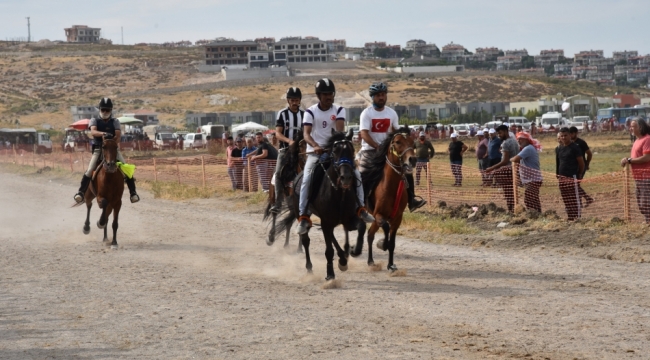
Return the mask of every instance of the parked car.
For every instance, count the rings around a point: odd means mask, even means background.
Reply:
[[[453,128],[455,133],[457,133],[458,136],[469,136],[470,134],[469,126],[465,124],[461,124],[457,125],[452,125]]]
[[[186,135],[185,134],[185,139],[183,141],[183,148],[186,149],[191,149],[202,148],[204,144],[203,139],[203,134],[199,133],[190,133]]]
[[[509,124],[512,125],[521,125],[524,130],[530,130],[531,124],[529,120],[524,117],[516,116],[511,116],[513,117],[509,117]]]
[[[502,121],[497,121],[499,120],[495,121],[488,122],[484,125],[489,129],[494,129],[499,126],[502,125]]]

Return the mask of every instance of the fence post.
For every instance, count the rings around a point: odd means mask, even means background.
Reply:
[[[177,173],[178,183],[181,184],[181,180],[179,166],[179,160],[177,156],[176,161]]]
[[[252,184],[251,163],[250,158],[247,162],[247,168],[248,182],[249,188],[248,186],[249,192],[252,192]]]
[[[35,162],[35,152],[32,152],[32,161],[34,169],[36,167]]]
[[[201,158],[202,170],[202,185],[204,189],[206,186],[206,179],[205,166],[204,157],[202,154]]]
[[[630,203],[631,205],[630,195],[631,197],[630,184],[630,164],[626,164],[624,171],[624,218],[627,223],[631,222]]]
[[[512,180],[513,188],[514,204],[514,208],[515,212],[519,201],[518,200],[519,188],[518,190],[517,177],[519,168],[519,164],[511,161],[512,167],[511,166],[512,172]]]
[[[156,159],[154,156],[153,161],[154,178],[155,183],[156,181],[157,183],[157,170],[156,163]]]
[[[70,152],[69,156],[69,160],[70,164],[71,173],[75,172],[74,171],[73,164],[72,155]]]
[[[14,162],[17,166],[18,163],[17,162],[17,157],[16,146],[14,143],[13,148],[14,158]]]
[[[431,165],[430,167],[431,162],[428,162],[426,166],[426,173],[427,189],[427,193],[428,203],[431,208],[433,206],[432,202],[431,185]]]

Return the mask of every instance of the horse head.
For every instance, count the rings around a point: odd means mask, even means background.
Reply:
[[[343,189],[347,189],[351,188],[354,182],[354,155],[355,151],[352,142],[352,134],[347,135],[344,133],[333,131],[329,146],[330,154],[333,166],[338,176],[338,183]]]
[[[116,141],[111,139],[104,139],[102,146],[102,151],[104,160],[103,162],[103,166],[106,172],[111,173],[115,173],[117,170],[116,159],[117,161],[117,153],[118,145]]]
[[[406,174],[411,174],[417,162],[414,149],[414,140],[409,134],[407,127],[405,130],[396,132],[392,139],[389,150],[388,156],[398,161],[402,172]]]

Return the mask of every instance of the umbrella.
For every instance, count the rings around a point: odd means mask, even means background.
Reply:
[[[69,126],[77,130],[88,130],[90,119],[81,119],[83,120],[78,120]]]
[[[136,118],[130,117],[119,117],[118,119],[121,125],[136,125],[143,124],[143,121]]]
[[[248,123],[241,124],[233,127],[232,130],[233,133],[245,132],[258,131],[265,131],[269,128],[265,126],[254,122],[246,122]]]

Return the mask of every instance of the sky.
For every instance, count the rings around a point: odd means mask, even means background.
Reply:
[[[365,42],[382,41],[403,46],[411,39],[420,39],[436,44],[439,48],[451,42],[462,45],[472,52],[478,47],[497,47],[503,50],[526,48],[532,56],[545,49],[564,49],[567,58],[582,50],[605,50],[605,56],[611,56],[612,51],[638,50],[640,54],[650,54],[650,7],[647,0],[550,0],[540,1],[518,0],[456,0],[452,1],[424,0],[364,0],[296,1],[274,0],[117,0],[107,1],[85,0],[0,0],[0,40],[27,37],[27,15],[31,18],[32,39],[65,40],[64,28],[74,25],[85,25],[102,28],[102,38],[111,39],[115,45],[121,43],[120,27],[124,28],[124,44],[151,43],[186,40],[192,41],[227,37],[243,40],[261,37],[316,36],[322,40],[346,39],[348,46],[362,47]]]

